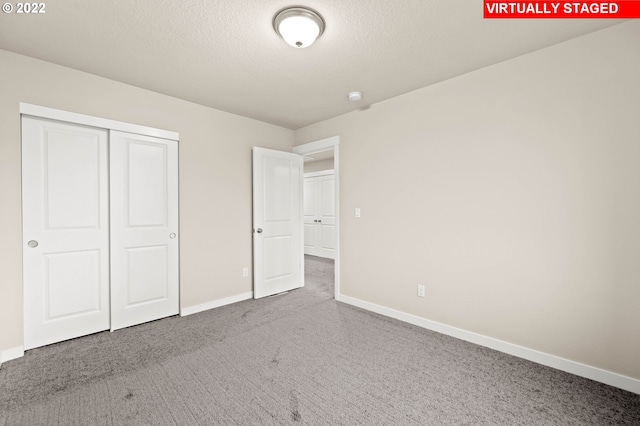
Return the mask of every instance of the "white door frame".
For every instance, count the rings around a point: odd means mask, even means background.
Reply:
[[[340,135],[327,138],[293,147],[293,152],[302,155],[307,155],[328,150],[333,149],[334,153],[335,188],[336,227],[336,242],[335,265],[335,292],[334,296],[337,301],[341,301],[340,282],[340,228],[339,183],[339,155]]]
[[[308,178],[322,176],[334,175],[335,174],[334,169],[327,169],[329,170],[325,170],[314,172],[304,173],[303,176],[304,178]]]

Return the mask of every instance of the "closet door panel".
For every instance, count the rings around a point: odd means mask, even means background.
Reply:
[[[109,329],[109,296],[108,135],[106,130],[25,116],[22,120],[23,277],[24,289],[24,347],[29,349]]]
[[[178,168],[177,141],[111,131],[110,136],[111,204],[111,329],[114,330],[177,314],[179,309],[178,276]]]
[[[314,255],[313,251],[316,244],[316,223],[315,206],[316,202],[315,185],[315,181],[311,178],[304,178],[303,185],[303,218],[304,240],[304,253],[307,254]]]
[[[319,209],[321,236],[318,249],[319,248],[322,257],[335,259],[335,253],[336,243],[335,239],[336,231],[335,225],[336,221],[335,202],[335,175],[323,176],[319,178],[319,184],[320,188],[321,200]]]

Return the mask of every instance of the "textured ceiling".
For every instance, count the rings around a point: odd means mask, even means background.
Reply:
[[[406,92],[616,24],[621,21],[592,20],[483,20],[481,0],[254,0],[55,0],[46,2],[46,14],[39,15],[0,14],[0,48],[30,56],[219,109],[294,129],[384,100]],[[322,14],[327,24],[325,32],[309,49],[293,49],[277,36],[272,27],[273,15],[283,7],[300,4],[314,8]],[[347,101],[347,93],[354,90],[363,91],[364,99],[357,103]]]

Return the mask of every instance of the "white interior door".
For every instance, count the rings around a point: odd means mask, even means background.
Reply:
[[[106,130],[23,116],[22,125],[23,265],[24,301],[24,348],[29,349],[109,329],[109,257],[108,142]]]
[[[333,173],[325,173],[320,175],[305,177],[304,182],[304,248],[305,254],[328,258],[335,259],[336,245],[336,220],[335,197],[335,177]]]
[[[110,131],[111,246],[111,329],[113,330],[177,314],[179,309],[178,238],[178,142],[153,137]]]
[[[301,211],[302,171],[302,155],[253,147],[253,201],[254,247],[254,298],[259,298],[298,288],[303,286],[303,260]]]

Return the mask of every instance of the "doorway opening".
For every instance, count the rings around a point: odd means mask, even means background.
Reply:
[[[303,207],[304,231],[304,241],[303,250],[305,277],[305,282],[313,286],[319,291],[331,291],[336,300],[340,300],[339,244],[339,136],[328,138],[294,147],[293,152],[303,155],[304,163]]]

